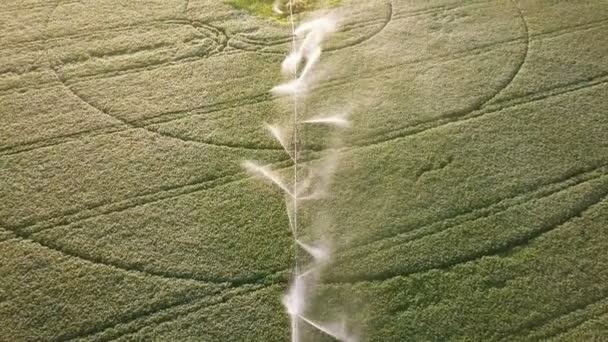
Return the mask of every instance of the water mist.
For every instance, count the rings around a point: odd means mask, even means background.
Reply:
[[[295,253],[293,274],[288,292],[282,300],[291,321],[291,342],[299,342],[303,341],[303,327],[308,327],[339,341],[352,342],[357,340],[348,334],[346,324],[342,322],[318,322],[306,316],[320,273],[331,258],[330,241],[323,239],[316,241],[304,241],[300,236],[299,212],[303,204],[323,198],[327,193],[330,179],[337,166],[337,156],[335,151],[316,163],[300,163],[301,143],[297,134],[301,128],[313,129],[317,126],[332,127],[336,130],[348,127],[350,123],[346,114],[317,115],[310,118],[301,118],[298,110],[305,98],[305,94],[314,81],[312,76],[316,65],[320,60],[322,52],[322,44],[326,37],[337,29],[337,19],[331,14],[313,19],[295,27],[291,0],[288,5],[291,22],[293,38],[292,50],[281,64],[283,74],[290,79],[270,90],[276,97],[290,97],[293,101],[293,109],[291,127],[284,128],[266,123],[265,125],[271,136],[278,142],[293,161],[292,175],[288,181],[268,168],[249,161],[243,165],[249,172],[267,180],[285,193],[286,204],[289,226],[293,239]],[[274,7],[276,11],[280,11],[280,2],[276,1]],[[306,176],[299,180],[300,175]]]

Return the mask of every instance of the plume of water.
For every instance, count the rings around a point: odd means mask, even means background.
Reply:
[[[287,310],[288,314],[297,318],[303,315],[305,308],[306,304],[305,300],[306,296],[306,284],[304,280],[296,276],[294,278],[288,294],[284,297],[283,302]]]
[[[307,325],[340,341],[351,342],[357,341],[348,335],[345,324],[334,324],[322,323],[306,317],[307,308],[311,301],[318,277],[323,267],[330,259],[326,241],[306,242],[300,237],[298,219],[300,206],[304,200],[310,201],[321,198],[327,193],[331,176],[336,168],[337,158],[335,150],[319,162],[302,165],[298,164],[300,144],[298,137],[298,124],[325,125],[337,127],[349,127],[348,117],[343,114],[318,117],[303,121],[298,118],[298,103],[313,81],[312,73],[322,54],[322,44],[327,35],[335,31],[337,27],[336,16],[328,15],[304,23],[296,28],[293,17],[292,0],[289,0],[289,7],[293,33],[293,49],[281,64],[281,70],[286,75],[292,76],[291,80],[275,87],[270,91],[276,95],[292,97],[294,106],[292,126],[293,139],[290,144],[282,129],[278,126],[266,124],[267,129],[289,155],[293,161],[293,182],[288,184],[269,169],[252,162],[245,162],[244,167],[250,172],[267,180],[285,192],[287,214],[295,248],[294,272],[289,290],[283,299],[283,303],[291,320],[292,342],[300,342],[303,337],[301,333],[301,325]],[[281,10],[281,2],[276,0],[273,8],[278,14]],[[298,173],[303,172],[307,177],[299,181]]]
[[[310,255],[313,257],[316,263],[319,263],[327,259],[329,255],[328,255],[327,251],[320,247],[313,246],[303,242],[301,240],[297,239],[296,238],[296,243]]]
[[[263,166],[260,166],[251,161],[247,161],[242,165],[245,169],[254,174],[262,177],[268,180],[277,186],[281,189],[288,195],[292,198],[294,196],[293,192],[280,178],[267,168]]]
[[[299,37],[306,35],[309,40],[302,44],[304,48],[310,46],[306,43],[314,44],[314,46],[320,46],[326,35],[335,32],[337,28],[337,19],[334,15],[330,14],[314,19],[302,24],[297,28],[295,29],[294,34]],[[307,35],[309,34],[314,34],[311,36]]]
[[[317,163],[316,167],[312,168],[308,177],[298,184],[296,191],[298,192],[298,197],[300,201],[308,201],[321,199],[326,196],[333,175],[336,170],[338,162],[338,153],[336,150],[332,150],[320,161]]]
[[[324,323],[316,322],[305,317],[301,317],[302,320],[311,326],[322,332],[327,335],[330,336],[339,341],[348,342],[356,342],[359,340],[354,336],[352,336],[347,333],[346,325],[345,322],[337,323]]]
[[[294,95],[302,93],[307,89],[310,74],[320,58],[322,51],[321,45],[326,36],[336,30],[337,24],[337,19],[333,16],[329,15],[308,22],[301,25],[293,32],[294,36],[303,39],[299,47],[294,46],[294,50],[288,55],[282,63],[282,70],[284,74],[289,75],[297,74],[298,66],[304,62],[304,66],[299,76],[290,81],[275,87],[271,91],[276,95]]]
[[[304,92],[307,88],[307,83],[301,78],[296,79],[280,85],[273,88],[272,91],[273,94],[281,96],[286,95],[291,95],[298,94]]]
[[[274,138],[276,139],[283,148],[287,154],[289,154],[292,158],[293,160],[293,157],[290,150],[288,146],[288,142],[285,139],[282,131],[280,127],[272,125],[266,124],[265,125],[266,127]]]
[[[282,15],[284,13],[281,9],[281,0],[275,0],[272,7],[273,12],[277,14]]]
[[[298,267],[296,267],[296,274],[293,279],[289,292],[283,299],[283,303],[290,317],[291,325],[292,342],[300,342],[300,331],[299,324],[302,316],[305,310],[306,302],[306,287],[305,280],[297,275]]]
[[[320,124],[331,125],[339,127],[345,128],[350,126],[350,122],[346,114],[339,114],[337,115],[317,117],[303,121],[303,123],[310,124]]]

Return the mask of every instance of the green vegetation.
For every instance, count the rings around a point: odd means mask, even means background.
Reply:
[[[272,0],[230,0],[230,4],[232,4],[235,8],[239,9],[246,10],[257,15],[264,16],[276,16],[272,9],[274,1]]]
[[[267,91],[283,80],[279,66],[290,46],[290,28],[278,22],[243,13],[224,1],[165,0],[145,5],[115,0],[50,2],[7,0],[1,8],[0,105],[0,341],[288,341],[290,324],[281,303],[290,274],[294,255],[282,193],[242,171],[243,160],[269,161],[274,169],[286,169],[292,165],[262,125],[288,119],[292,104],[272,99]],[[599,341],[608,335],[608,121],[608,4],[601,1],[562,1],[352,0],[345,5],[341,30],[330,36],[319,65],[320,83],[300,109],[302,117],[349,109],[354,126],[345,132],[337,175],[328,198],[313,210],[329,217],[323,233],[334,240],[335,262],[327,268],[312,317],[333,318],[345,313],[357,325],[364,342],[454,340],[485,341]],[[317,150],[325,146],[324,135],[302,129],[303,148]],[[302,235],[314,234],[302,212]],[[322,155],[315,150],[304,155],[311,163]]]
[[[286,0],[279,4],[279,9],[285,14],[281,15],[273,12],[273,6],[276,0],[229,0],[229,3],[238,9],[243,9],[260,16],[278,16],[285,17],[289,12],[288,1]],[[295,15],[303,12],[321,8],[326,8],[329,6],[337,6],[342,0],[293,0],[293,11]]]

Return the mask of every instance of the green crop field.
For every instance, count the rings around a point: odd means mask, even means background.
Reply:
[[[320,320],[343,317],[361,341],[607,341],[608,333],[608,1],[599,0],[322,0],[301,8],[330,6],[341,14],[339,29],[328,37],[301,115],[346,109],[352,122],[336,142],[319,132],[302,129],[303,165],[323,160],[327,147],[338,152],[339,162],[327,196],[301,213],[303,236],[323,235],[332,241],[332,260],[323,270],[309,313]],[[271,1],[221,0],[3,0],[0,6],[0,341],[290,341],[290,321],[281,301],[289,287],[295,251],[282,192],[242,169],[244,160],[255,160],[287,176],[293,163],[264,127],[264,123],[287,123],[293,109],[269,92],[284,80],[279,66],[291,48],[291,27],[285,17],[272,15]],[[333,341],[309,328],[306,341]],[[313,14],[305,9],[295,14],[296,25]],[[312,230],[317,216],[323,217],[323,232]]]

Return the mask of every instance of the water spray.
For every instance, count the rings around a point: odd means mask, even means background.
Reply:
[[[273,88],[271,92],[277,96],[290,96],[293,100],[293,115],[291,125],[292,139],[287,139],[282,128],[276,125],[264,124],[273,138],[278,142],[293,161],[293,177],[290,183],[268,168],[249,161],[243,165],[249,172],[267,180],[285,193],[287,212],[294,245],[294,270],[289,291],[282,301],[291,320],[291,342],[302,342],[302,327],[307,326],[339,341],[352,342],[357,340],[348,334],[345,323],[325,323],[316,321],[306,316],[307,307],[311,299],[311,292],[315,287],[320,272],[331,256],[325,243],[319,242],[307,242],[300,239],[298,218],[301,202],[321,199],[326,192],[331,174],[335,171],[336,159],[335,153],[324,163],[317,165],[310,164],[306,166],[300,165],[299,158],[301,146],[298,136],[299,125],[324,125],[337,128],[349,127],[350,123],[345,114],[318,116],[300,121],[298,108],[300,101],[312,82],[311,75],[322,54],[322,43],[328,35],[337,29],[337,19],[331,15],[326,15],[304,23],[296,28],[294,19],[293,0],[289,0],[288,6],[292,32],[292,50],[281,64],[281,69],[284,75],[291,77],[290,80]],[[273,7],[275,12],[282,13],[280,0],[276,0]],[[300,170],[305,171],[307,177],[300,180],[297,175]]]

